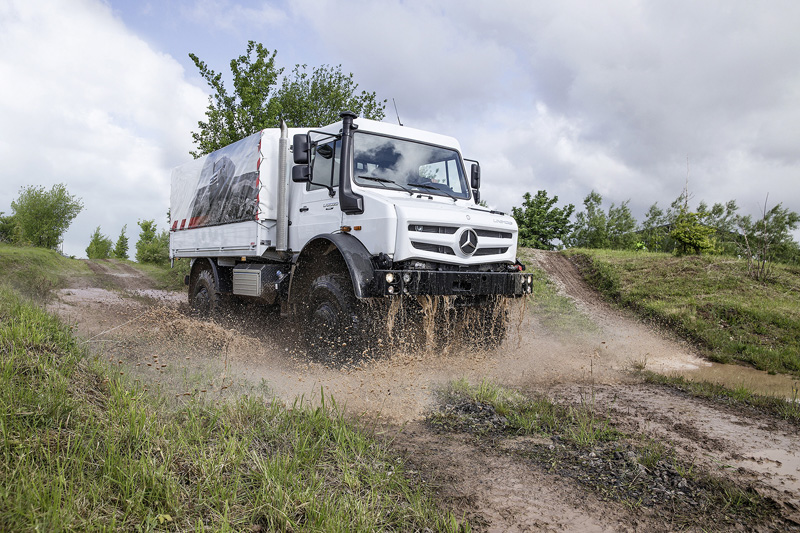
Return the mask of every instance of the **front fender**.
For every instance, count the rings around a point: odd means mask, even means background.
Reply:
[[[330,257],[332,253],[338,252],[347,268],[350,276],[356,297],[363,298],[369,296],[375,274],[370,254],[364,245],[355,237],[346,233],[336,233],[334,234],[323,234],[316,236],[308,242],[299,255],[297,261],[298,265],[302,262],[322,260],[326,257]]]

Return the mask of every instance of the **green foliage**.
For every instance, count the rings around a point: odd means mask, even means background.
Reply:
[[[639,237],[648,251],[665,251],[666,246],[666,242],[669,237],[669,227],[665,213],[655,202],[649,207],[639,231]]]
[[[297,65],[290,76],[285,77],[280,87],[277,82],[284,70],[275,65],[276,51],[271,52],[259,43],[250,40],[245,54],[230,62],[234,89],[232,95],[225,87],[220,74],[211,69],[194,54],[188,54],[212,90],[206,114],[207,120],[198,122],[199,131],[191,133],[198,150],[191,152],[194,157],[199,157],[239,140],[261,129],[278,126],[281,117],[291,126],[319,127],[337,121],[341,111],[349,110],[358,113],[365,117],[379,120],[384,117],[384,103],[377,100],[374,92],[356,94],[358,86],[351,75],[344,75],[339,67],[322,66],[317,68],[310,74],[306,72],[306,65]]]
[[[310,75],[306,71],[307,65],[296,65],[291,76],[283,78],[282,86],[275,95],[280,114],[290,127],[318,127],[337,122],[342,111],[348,110],[365,117],[380,120],[384,118],[385,101],[378,101],[374,92],[370,93],[363,91],[357,95],[358,84],[354,80],[353,74],[346,75],[341,72],[341,65],[334,67],[325,65],[315,68]]]
[[[118,259],[128,259],[128,253],[129,249],[128,238],[125,234],[126,233],[127,225],[124,225],[117,240],[113,250],[113,256]]]
[[[800,253],[797,243],[792,238],[791,231],[796,230],[800,221],[800,215],[785,208],[780,203],[768,210],[765,203],[761,218],[754,222],[749,215],[737,217],[736,223],[740,231],[740,249],[747,261],[749,274],[758,280],[766,280],[771,276],[772,264],[776,259],[789,262],[797,258]]]
[[[156,225],[154,220],[144,220],[137,223],[141,230],[139,239],[136,244],[136,261],[141,263],[166,264],[169,259],[169,233],[165,230],[158,234]]]
[[[677,242],[676,254],[680,255],[709,253],[714,250],[714,246],[710,238],[715,232],[714,228],[704,224],[704,216],[699,213],[691,212],[682,209],[673,224],[669,236]]]
[[[699,216],[704,219],[704,224],[714,229],[713,241],[715,252],[728,255],[735,255],[737,252],[737,229],[736,231],[738,216],[736,213],[738,210],[738,206],[735,200],[730,200],[724,204],[720,203],[715,203],[709,211],[706,202],[701,201],[697,210]]]
[[[592,190],[584,200],[584,211],[577,213],[574,228],[568,239],[570,246],[575,247],[599,249],[605,248],[620,249],[633,249],[638,238],[635,233],[636,223],[628,206],[629,200],[617,206],[612,202],[607,214],[602,208],[602,195]]]
[[[16,201],[12,201],[11,206],[16,227],[18,232],[13,240],[17,242],[30,244],[34,246],[52,249],[56,249],[62,240],[63,235],[69,227],[72,221],[83,209],[82,200],[69,194],[64,184],[56,184],[48,192],[42,187],[30,186],[22,187]]]
[[[562,208],[554,207],[559,197],[548,198],[546,190],[539,190],[534,197],[527,191],[523,196],[524,200],[521,208],[517,207],[512,207],[512,215],[515,219],[519,228],[519,246],[550,250],[560,249],[564,241],[571,230],[572,226],[569,220],[574,210],[574,204],[569,204]]]
[[[14,236],[17,225],[13,215],[4,216],[3,212],[0,212],[0,242],[10,243],[14,242]]]
[[[89,246],[86,249],[87,257],[90,259],[106,259],[110,257],[112,249],[112,243],[111,239],[101,233],[99,225],[95,230],[91,237]]]
[[[602,202],[602,198],[600,194],[593,191],[584,199],[584,207],[585,211],[579,212],[576,216],[576,222],[573,230],[569,238],[570,246],[574,247],[591,248],[608,248],[607,223],[607,217],[601,206]]]
[[[609,209],[607,219],[607,235],[610,248],[623,250],[628,249],[633,249],[637,240],[635,232],[636,226],[636,222],[628,206],[629,199],[618,206],[612,203]]]

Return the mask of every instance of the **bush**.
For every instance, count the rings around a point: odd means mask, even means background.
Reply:
[[[106,236],[101,234],[100,230],[100,226],[98,226],[92,235],[89,246],[86,249],[87,257],[90,259],[107,259],[111,256],[112,243],[111,239]]]
[[[140,237],[136,245],[136,261],[142,263],[165,264],[169,261],[169,233],[165,230],[158,234],[156,233],[157,228],[154,220],[146,220],[137,222],[141,229]]]
[[[14,240],[23,243],[29,243],[35,246],[52,249],[56,249],[60,243],[64,234],[73,220],[83,208],[82,200],[69,194],[64,184],[56,184],[48,192],[42,187],[29,186],[21,188],[18,199],[11,203],[15,225],[19,231]]]

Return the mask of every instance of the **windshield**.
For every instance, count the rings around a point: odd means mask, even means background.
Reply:
[[[360,186],[408,190],[425,194],[448,196],[453,198],[468,199],[470,195],[459,153],[455,150],[411,141],[358,132],[354,136],[354,182]]]

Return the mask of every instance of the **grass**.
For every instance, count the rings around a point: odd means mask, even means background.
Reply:
[[[32,247],[21,247],[0,243],[0,271],[3,275],[3,281],[14,287],[17,291],[29,298],[39,301],[45,301],[50,298],[53,291],[64,287],[68,279],[76,277],[91,277],[91,272],[85,264],[81,261],[64,257],[54,250]]]
[[[169,264],[163,265],[158,265],[146,263],[137,263],[130,261],[129,264],[146,274],[157,283],[159,289],[163,290],[180,291],[186,291],[186,286],[184,283],[184,276],[189,274],[190,259],[177,259],[171,268]]]
[[[570,441],[579,446],[588,447],[598,442],[615,440],[623,435],[611,425],[607,416],[597,411],[592,398],[584,399],[577,406],[557,404],[543,395],[528,397],[516,391],[499,386],[485,380],[475,387],[464,380],[453,381],[439,393],[441,402],[452,405],[467,401],[490,406],[496,414],[505,418],[504,431],[520,435],[557,435]],[[428,420],[435,425],[452,426],[463,425],[467,416],[460,416],[452,410],[448,413],[433,413]]]
[[[797,266],[775,265],[773,279],[767,282],[758,282],[747,276],[747,262],[730,257],[708,256],[675,257],[667,254],[597,250],[572,250],[566,253],[577,257],[589,282],[608,297],[648,318],[670,327],[694,343],[712,360],[724,363],[744,363],[765,371],[800,376],[800,270]]]
[[[95,360],[64,324],[9,288],[0,284],[0,531],[126,530],[153,531],[353,531],[468,530],[470,526],[437,506],[425,484],[405,471],[405,464],[355,422],[347,419],[330,396],[317,408],[299,398],[290,406],[252,396],[221,404],[191,396],[179,403],[139,387],[118,369]],[[17,261],[37,265],[39,251],[33,251],[34,257]]]

